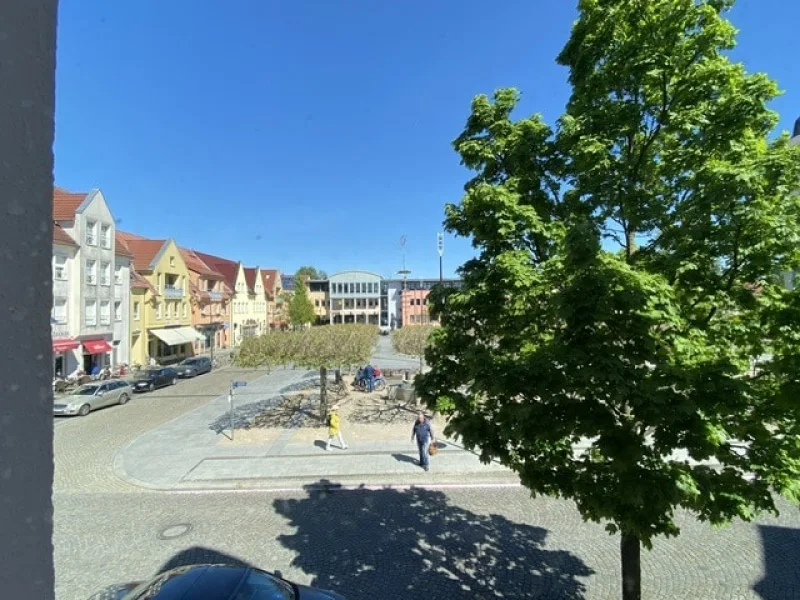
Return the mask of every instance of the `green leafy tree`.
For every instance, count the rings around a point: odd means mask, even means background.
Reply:
[[[314,307],[309,295],[309,290],[303,281],[298,280],[294,291],[289,300],[288,311],[290,323],[295,326],[303,326],[312,323],[316,317]]]
[[[319,270],[312,266],[302,266],[295,272],[295,278],[297,281],[304,280],[306,281],[311,280],[323,280],[328,278],[327,274],[324,270]]]
[[[476,172],[460,204],[446,206],[446,230],[471,239],[480,254],[461,268],[463,288],[432,291],[432,314],[441,320],[426,355],[431,370],[417,380],[425,402],[450,416],[448,429],[486,461],[495,458],[516,471],[531,492],[571,498],[585,520],[605,523],[609,532],[620,534],[623,598],[641,598],[640,547],[651,548],[654,537],[679,535],[673,511],[684,507],[714,525],[776,511],[773,490],[800,501],[800,382],[800,290],[786,290],[772,276],[800,264],[800,197],[792,194],[800,177],[800,155],[784,136],[768,140],[778,118],[765,107],[779,92],[766,75],[752,75],[726,57],[737,32],[723,16],[733,3],[725,0],[580,0],[578,21],[557,61],[568,68],[572,92],[566,112],[553,130],[538,116],[512,121],[519,93],[508,89],[474,99],[465,130],[454,143],[464,165]],[[772,356],[756,373],[747,370],[752,359]]]

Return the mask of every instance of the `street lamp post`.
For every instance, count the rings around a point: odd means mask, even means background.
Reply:
[[[444,240],[443,233],[439,232],[441,233],[437,233],[437,249],[439,257],[439,280],[440,284],[443,283],[443,260],[444,244]]]

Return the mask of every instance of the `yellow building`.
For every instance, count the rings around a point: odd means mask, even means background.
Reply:
[[[145,366],[153,360],[159,364],[172,364],[192,355],[195,340],[205,339],[192,325],[192,313],[190,305],[189,290],[190,275],[179,248],[173,240],[153,240],[127,233],[119,232],[118,239],[124,243],[127,251],[132,255],[130,327],[131,335],[131,364]]]

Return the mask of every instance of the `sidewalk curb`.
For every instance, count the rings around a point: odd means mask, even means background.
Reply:
[[[125,451],[142,437],[150,433],[155,430],[151,430],[137,436],[132,440],[120,448],[115,452],[113,460],[110,466],[113,473],[120,480],[130,485],[144,489],[162,491],[172,489],[153,485],[134,478],[128,474],[123,465],[123,455]],[[159,425],[157,429],[167,426],[176,421],[205,408],[210,404],[228,396],[225,392],[203,404],[187,412]],[[278,369],[273,370],[253,380],[255,382],[269,376]],[[224,367],[219,369],[220,371],[225,370],[230,367]]]

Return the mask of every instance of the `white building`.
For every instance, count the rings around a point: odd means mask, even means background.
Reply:
[[[80,343],[75,338],[79,316],[71,290],[72,280],[76,277],[75,258],[79,246],[64,230],[60,225],[54,223],[52,268],[53,280],[52,284],[53,296],[53,304],[51,316],[51,331],[53,346],[53,371],[56,376],[66,376],[73,372],[78,365],[78,355],[75,351],[79,349]]]
[[[365,271],[354,270],[341,272],[333,275],[329,278],[329,316],[330,324],[353,323],[365,323],[379,325],[381,310],[381,284],[382,278],[377,274]]]
[[[118,310],[121,324],[126,322],[130,295],[125,292],[125,283],[117,289],[115,281],[117,263],[114,219],[101,192],[96,189],[88,193],[72,193],[60,188],[54,188],[53,216],[55,224],[76,244],[75,253],[69,265],[66,283],[54,285],[54,321],[58,320],[55,312],[66,310],[60,307],[65,293],[68,316],[65,323],[54,323],[54,336],[61,340],[69,338],[78,346],[62,351],[62,366],[68,369],[62,375],[70,375],[73,363],[88,372],[95,365],[101,367],[112,364],[128,352],[126,338],[114,336]],[[60,261],[64,248],[62,243],[53,259]],[[115,339],[118,350],[114,352]],[[54,354],[57,349],[54,342]]]
[[[125,244],[120,244],[118,236],[115,231],[115,257],[114,280],[114,304],[113,311],[114,317],[112,350],[112,365],[123,364],[130,364],[130,320],[129,316],[131,297],[130,293],[132,254],[126,249]]]

